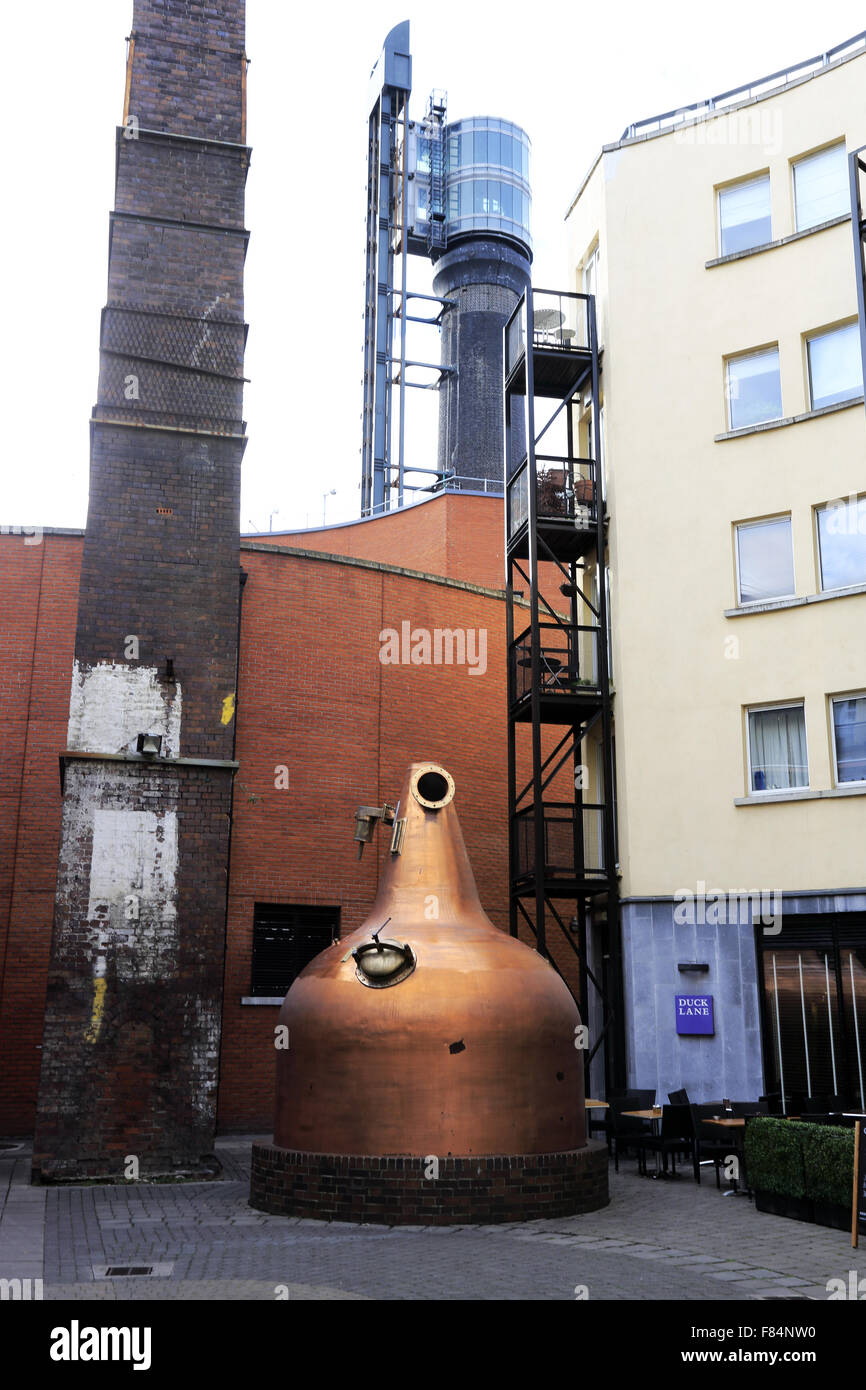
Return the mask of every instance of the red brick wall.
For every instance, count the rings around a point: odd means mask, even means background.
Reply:
[[[239,1004],[250,993],[253,907],[256,901],[340,905],[344,934],[361,923],[373,901],[382,853],[381,832],[358,863],[352,835],[356,807],[395,797],[411,760],[438,759],[456,776],[459,816],[483,903],[495,924],[507,930],[507,791],[503,600],[470,591],[376,569],[243,548],[240,559],[249,576],[243,596],[234,811],[218,1118],[220,1129],[270,1129],[273,1098],[275,1007]],[[60,801],[57,755],[64,748],[82,540],[51,535],[40,546],[24,547],[22,537],[0,537],[0,576],[7,617],[2,634],[0,727],[7,756],[0,765],[0,932],[5,933],[11,904],[11,930],[0,999],[0,1127],[7,1133],[29,1133],[33,1124],[56,872]],[[487,673],[471,677],[466,666],[392,666],[379,663],[379,632],[407,620],[415,627],[487,628]],[[578,986],[570,952],[550,942],[572,988]],[[20,826],[17,818],[29,699],[30,720]],[[274,787],[274,768],[284,764],[289,770],[289,790]],[[29,672],[35,632],[37,638],[32,699]]]
[[[273,535],[267,541],[282,546],[369,559],[501,590],[505,585],[503,550],[504,542],[503,498],[499,497],[444,493],[414,508],[336,527]]]
[[[46,535],[40,545],[27,545],[23,536],[0,536],[0,568],[2,572],[3,622],[0,631],[0,736],[4,752],[0,764],[0,1090],[0,1129],[9,1135],[32,1132],[38,1080],[47,971],[56,883],[61,800],[58,755],[66,746],[70,686],[82,545],[81,535]]]

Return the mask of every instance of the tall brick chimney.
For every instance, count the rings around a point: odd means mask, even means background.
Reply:
[[[63,753],[63,815],[34,1156],[34,1177],[125,1176],[197,1166],[213,1149],[221,1015],[239,612],[239,488],[245,429],[242,417],[243,366],[244,193],[249,157],[245,139],[245,0],[134,0],[122,125],[117,132],[115,209],[110,220],[108,296],[102,317],[98,398],[91,421],[90,496],[79,603],[67,749]]]

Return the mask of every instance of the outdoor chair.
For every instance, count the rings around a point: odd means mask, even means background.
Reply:
[[[769,1112],[768,1101],[735,1102],[732,1103],[732,1113],[734,1117],[744,1117],[760,1115],[767,1115]]]
[[[663,1162],[663,1174],[667,1176],[668,1166],[668,1158],[670,1154],[672,1176],[676,1177],[676,1159],[678,1154],[687,1157],[692,1154],[694,1145],[694,1129],[690,1107],[687,1103],[663,1106],[661,1125],[660,1135],[645,1134],[640,1140],[638,1154],[640,1170],[646,1175],[646,1154],[650,1152],[661,1154]]]
[[[610,1100],[607,1115],[608,1142],[614,1157],[615,1171],[618,1172],[620,1150],[627,1151],[629,1147],[639,1150],[641,1140],[646,1134],[646,1123],[637,1117],[624,1114],[623,1111],[649,1108],[653,1104],[655,1092],[642,1091],[618,1096]]]
[[[713,1103],[690,1106],[694,1132],[693,1164],[695,1180],[701,1185],[700,1169],[701,1161],[712,1161],[715,1168],[717,1188],[721,1188],[720,1175],[720,1165],[736,1146],[730,1138],[730,1133],[705,1122],[722,1113],[722,1102]]]

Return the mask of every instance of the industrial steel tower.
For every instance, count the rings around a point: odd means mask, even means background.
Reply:
[[[34,1154],[34,1176],[51,1179],[97,1174],[125,1176],[197,1165],[213,1148],[221,1016],[239,618],[239,484],[245,442],[242,403],[245,327],[243,315],[244,191],[250,155],[245,140],[245,0],[135,0],[122,126],[117,130],[116,201],[110,224],[108,298],[102,317],[98,398],[91,421],[91,471],[67,744],[61,760],[65,791]]]
[[[408,21],[390,32],[374,72],[369,137],[362,475],[362,515],[377,514],[403,502],[405,492],[450,488],[502,492],[502,330],[529,282],[531,261],[529,160],[531,147],[526,133],[511,122],[491,116],[446,123],[446,96],[433,92],[423,121],[410,121],[408,108],[412,79]],[[437,463],[434,469],[417,468],[405,460],[405,407],[407,387],[440,391]],[[441,326],[441,360],[436,362],[407,358],[406,331],[408,322]],[[431,258],[436,268],[432,296],[407,291],[406,261],[409,254]],[[521,440],[515,439],[515,459],[521,454]]]

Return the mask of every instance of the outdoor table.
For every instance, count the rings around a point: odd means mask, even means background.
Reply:
[[[659,1133],[658,1124],[662,1116],[662,1106],[647,1109],[624,1111],[622,1113],[629,1116],[648,1120],[652,1123],[654,1136]],[[660,1168],[659,1153],[657,1149],[655,1152],[655,1163],[656,1171],[653,1177],[658,1178],[660,1175]]]
[[[586,1108],[608,1108],[608,1102],[594,1099],[585,1099],[584,1104]]]
[[[731,1129],[745,1129],[746,1119],[754,1117],[741,1117],[712,1117],[705,1119],[703,1123]],[[724,1193],[723,1196],[736,1195],[748,1196],[748,1190],[746,1186],[742,1188],[736,1185],[735,1178],[735,1186]],[[739,1148],[736,1153],[740,1154]]]

